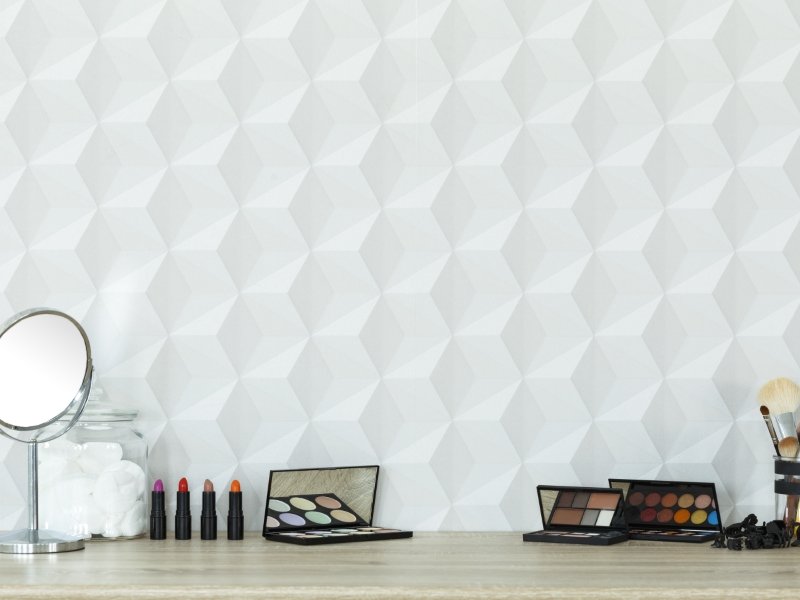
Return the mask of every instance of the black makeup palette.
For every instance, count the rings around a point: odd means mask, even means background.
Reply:
[[[714,539],[722,530],[717,497],[714,484],[709,482],[683,482],[609,479],[609,484],[612,489],[619,489],[625,497],[625,519],[628,525],[630,538],[640,540],[688,542],[706,542]]]
[[[307,545],[369,541],[412,537],[414,532],[373,526],[372,516],[377,487],[378,466],[323,469],[309,469],[278,471],[271,471],[263,532],[263,536],[270,541]]]
[[[549,486],[536,486],[544,530],[523,534],[523,540],[543,542],[594,545],[609,545],[619,543],[628,539],[623,513],[624,505],[622,491],[604,488]]]

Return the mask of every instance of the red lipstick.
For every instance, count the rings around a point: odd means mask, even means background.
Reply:
[[[217,539],[217,519],[215,503],[216,499],[213,483],[209,479],[205,479],[202,500],[201,527],[201,539],[206,540],[213,540]]]
[[[183,477],[179,482],[177,496],[177,508],[175,518],[175,539],[182,540],[186,540],[191,539],[191,525],[190,496],[187,479]]]
[[[227,538],[230,540],[243,540],[243,526],[242,495],[239,480],[232,480],[229,494],[229,510],[227,520]]]

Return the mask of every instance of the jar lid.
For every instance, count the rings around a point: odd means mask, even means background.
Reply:
[[[89,397],[83,411],[80,416],[79,422],[87,422],[94,423],[120,421],[133,421],[138,415],[138,410],[122,407],[116,407],[106,400],[103,388],[94,384],[90,390]],[[61,420],[70,420],[74,415],[74,411],[68,412]]]
[[[88,403],[87,404],[79,419],[80,422],[96,422],[119,421],[132,421],[137,417],[138,411],[134,409],[115,407],[106,402]]]

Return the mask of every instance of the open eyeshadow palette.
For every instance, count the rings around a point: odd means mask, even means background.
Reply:
[[[377,485],[378,466],[325,469],[308,469],[271,472],[263,532],[266,540],[305,545],[381,540],[413,537],[413,532],[372,526],[372,517]]]
[[[619,489],[625,496],[625,519],[628,524],[630,538],[642,540],[688,542],[702,542],[713,540],[722,530],[718,509],[718,501],[713,483],[609,479],[609,484],[612,489]]]
[[[624,503],[621,491],[604,488],[544,486],[537,486],[543,530],[523,534],[523,540],[546,542],[595,545],[609,545],[622,542],[628,539],[623,513]]]

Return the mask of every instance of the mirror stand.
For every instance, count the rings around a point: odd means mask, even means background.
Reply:
[[[38,529],[38,445],[55,439],[66,432],[77,422],[85,407],[90,390],[93,370],[89,340],[79,323],[64,313],[53,309],[42,308],[28,310],[17,314],[0,327],[0,435],[28,444],[28,528],[0,534],[0,553],[26,554],[51,553],[84,549],[83,538],[60,532]]]
[[[28,554],[61,552],[84,549],[84,538],[50,530],[39,530],[38,525],[38,443],[35,439],[27,443],[28,449],[28,528],[0,534],[0,553]]]

